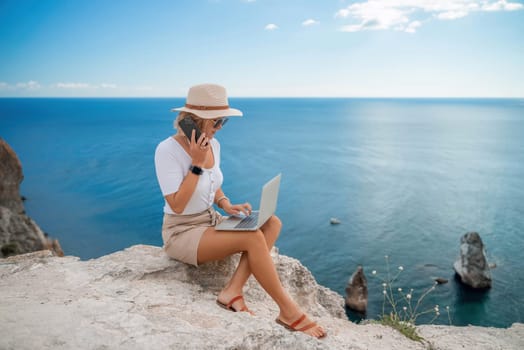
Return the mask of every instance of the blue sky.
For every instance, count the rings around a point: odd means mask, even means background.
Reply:
[[[230,96],[429,97],[524,97],[524,0],[370,0],[352,1],[330,0],[173,0],[169,1],[77,0],[0,0],[0,96],[184,96],[189,86],[205,82],[219,83],[227,87]]]

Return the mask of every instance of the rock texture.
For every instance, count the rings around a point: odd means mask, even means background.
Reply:
[[[346,305],[350,308],[361,313],[366,313],[368,301],[368,295],[367,280],[364,274],[362,266],[358,266],[357,270],[353,274],[350,278],[347,285],[346,290]]]
[[[490,268],[487,262],[484,245],[480,236],[477,232],[469,232],[462,236],[460,248],[460,256],[453,265],[456,272],[460,277],[462,282],[474,288],[490,288],[492,280]]]
[[[439,350],[444,349],[452,349],[457,350],[468,349],[511,350],[524,349],[524,324],[520,323],[516,323],[507,329],[488,327],[469,326],[467,327],[453,327],[425,325],[418,327],[419,334],[426,339],[429,349]]]
[[[22,166],[16,154],[13,150],[4,140],[0,138],[0,207],[6,207],[16,213],[22,213],[24,209],[21,197],[19,193],[19,187],[23,179]]]
[[[429,342],[423,343],[413,342],[391,328],[373,324],[357,325],[346,320],[341,296],[317,284],[309,271],[296,260],[273,252],[273,258],[283,283],[300,305],[330,332],[325,340],[317,340],[300,333],[291,333],[273,322],[278,313],[277,307],[251,277],[245,289],[245,297],[249,307],[256,315],[229,312],[217,306],[214,299],[234,269],[239,256],[196,268],[168,259],[159,247],[139,245],[94,260],[82,261],[75,257],[55,257],[50,252],[44,251],[0,259],[0,349],[53,349],[327,349],[428,349],[431,344],[431,349],[522,349],[524,345],[524,325],[516,324],[507,330],[475,327],[444,327],[424,326],[419,329]]]
[[[16,154],[8,144],[2,139],[0,139],[0,258],[13,255],[36,251],[44,249],[51,249],[58,255],[63,256],[62,250],[57,240],[48,239],[35,222],[25,214],[23,203],[19,191],[20,184],[23,180],[23,176],[21,164]]]

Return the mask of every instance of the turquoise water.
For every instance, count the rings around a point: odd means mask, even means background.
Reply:
[[[370,275],[373,269],[383,276],[385,269],[384,254],[389,256],[392,272],[404,267],[397,285],[405,290],[414,289],[414,299],[431,286],[434,277],[446,277],[450,282],[439,286],[425,299],[425,309],[439,304],[443,315],[435,323],[449,323],[444,307],[449,306],[453,325],[469,324],[504,327],[524,320],[524,273],[522,267],[524,238],[524,99],[230,99],[232,105],[244,111],[245,117],[231,120],[217,136],[222,145],[225,194],[239,202],[247,200],[258,204],[260,186],[278,172],[283,174],[277,214],[283,219],[283,230],[277,244],[281,253],[297,258],[312,271],[318,282],[344,295],[347,280],[359,263],[364,266],[370,287],[368,318],[375,318],[382,310],[382,282]],[[26,210],[46,232],[59,239],[66,253],[86,259],[98,257],[135,244],[161,245],[160,231],[163,201],[154,175],[153,154],[157,143],[172,133],[173,114],[168,109],[183,104],[183,99],[0,99],[0,135],[17,151],[22,163],[25,177],[21,191],[27,197]],[[459,253],[459,238],[468,231],[478,231],[485,242],[489,261],[495,263],[493,287],[484,293],[467,290],[455,280],[452,265]],[[329,225],[330,217],[340,218],[341,225]],[[429,317],[419,319],[423,323],[429,321]],[[348,313],[353,320],[359,316]]]

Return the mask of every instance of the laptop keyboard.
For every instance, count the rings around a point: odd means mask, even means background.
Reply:
[[[253,212],[252,214],[246,217],[235,226],[235,228],[247,228],[254,227],[256,224],[258,220],[258,212]]]

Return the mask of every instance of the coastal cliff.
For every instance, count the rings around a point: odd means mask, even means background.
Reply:
[[[245,288],[246,303],[256,315],[226,311],[215,304],[216,296],[237,265],[238,255],[221,262],[210,263],[197,268],[169,259],[159,247],[138,245],[109,255],[86,261],[71,256],[57,257],[47,250],[0,259],[0,349],[335,349],[522,349],[524,345],[524,324],[515,324],[507,329],[477,327],[421,326],[417,329],[426,342],[413,342],[391,328],[375,324],[358,325],[346,320],[343,297],[318,284],[308,270],[298,260],[279,254],[274,250],[272,256],[283,284],[299,304],[329,332],[327,339],[317,340],[300,333],[291,333],[274,322],[279,310],[252,277]]]
[[[48,238],[36,223],[29,217],[25,213],[23,202],[19,189],[20,185],[23,180],[23,173],[21,163],[13,149],[0,137],[0,258],[6,257],[12,255],[21,254],[45,249],[49,249],[59,256],[64,256],[58,240]]]

